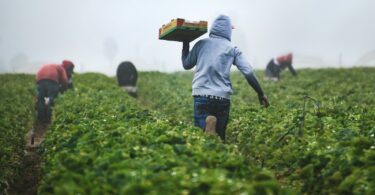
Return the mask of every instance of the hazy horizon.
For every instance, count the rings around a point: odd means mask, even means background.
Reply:
[[[60,1],[42,0],[0,0],[0,72],[16,72],[35,73],[40,66],[45,63],[59,63],[64,59],[72,60],[76,65],[76,72],[101,72],[108,75],[114,75],[118,64],[123,61],[132,61],[140,71],[155,70],[164,72],[183,71],[180,59],[182,44],[178,42],[174,42],[158,40],[158,30],[162,25],[177,17],[194,21],[207,20],[210,26],[215,17],[222,13],[230,16],[235,27],[232,37],[233,44],[238,46],[255,69],[263,69],[271,58],[288,52],[293,52],[295,57],[294,62],[295,68],[345,67],[360,66],[375,66],[375,27],[373,23],[375,19],[375,1],[367,0],[334,0],[330,1],[316,0],[308,0],[304,1],[292,0],[279,1],[275,0],[238,0],[234,1],[214,0],[200,1],[192,0],[187,4],[170,0],[149,1],[135,0],[83,0],[79,1],[71,0]],[[209,36],[206,34],[198,39]]]

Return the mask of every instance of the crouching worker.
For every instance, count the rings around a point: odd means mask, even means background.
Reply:
[[[184,69],[191,69],[195,66],[194,77],[192,83],[192,94],[194,98],[194,124],[202,129],[209,134],[218,134],[225,143],[225,132],[229,117],[230,107],[230,96],[232,93],[232,87],[230,79],[230,73],[231,65],[234,64],[242,73],[251,87],[256,91],[261,105],[269,106],[268,100],[256,78],[250,65],[243,55],[237,47],[232,46],[231,42],[232,26],[230,18],[224,15],[220,15],[213,23],[210,31],[209,38],[201,40],[195,44],[191,51],[189,51],[189,43],[184,41],[182,52],[182,62]]]
[[[71,70],[72,71],[74,66],[72,65],[67,66],[63,64],[48,64],[42,66],[38,71],[36,75],[36,85],[37,107],[37,118],[39,122],[44,123],[50,123],[51,119],[52,111],[52,107],[57,96],[59,91],[64,91],[69,88],[68,77],[67,72]]]
[[[266,76],[266,80],[279,81],[280,79],[280,72],[285,69],[288,68],[293,75],[296,76],[298,75],[292,65],[292,60],[293,56],[292,53],[288,53],[290,54],[285,55],[275,58],[271,59],[266,68],[265,72]]]
[[[117,69],[117,74],[118,85],[122,87],[123,90],[133,97],[137,97],[137,88],[136,86],[138,75],[137,71],[135,67],[132,62],[126,61],[120,64]]]

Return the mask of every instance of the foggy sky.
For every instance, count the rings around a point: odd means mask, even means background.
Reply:
[[[183,70],[180,59],[182,43],[158,40],[158,30],[162,25],[177,17],[184,18],[192,21],[207,20],[210,26],[216,16],[223,13],[230,16],[235,27],[232,40],[233,44],[238,46],[254,68],[263,69],[272,57],[289,52],[293,52],[295,57],[294,64],[296,68],[311,67],[343,67],[363,65],[375,65],[375,0],[282,0],[203,0],[192,0],[188,1],[168,0],[147,1],[143,0],[0,0],[0,72],[23,72],[34,73],[44,63],[58,63],[65,59],[72,60],[76,65],[76,72],[97,71],[113,76],[117,66],[121,61],[128,60],[133,62],[139,70],[178,71]],[[209,36],[205,34],[202,38]]]

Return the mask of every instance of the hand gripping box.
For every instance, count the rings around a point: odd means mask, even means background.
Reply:
[[[187,41],[189,42],[194,40],[207,32],[207,21],[191,22],[185,20],[185,19],[178,18],[171,20],[168,24],[164,24],[159,30],[159,39],[164,40],[177,41],[184,42],[182,41]]]

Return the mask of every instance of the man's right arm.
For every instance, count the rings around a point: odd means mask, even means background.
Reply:
[[[185,70],[188,70],[192,68],[196,65],[197,61],[197,55],[195,50],[197,49],[194,47],[191,52],[189,51],[190,47],[189,42],[183,42],[182,56],[181,58],[183,66]]]

